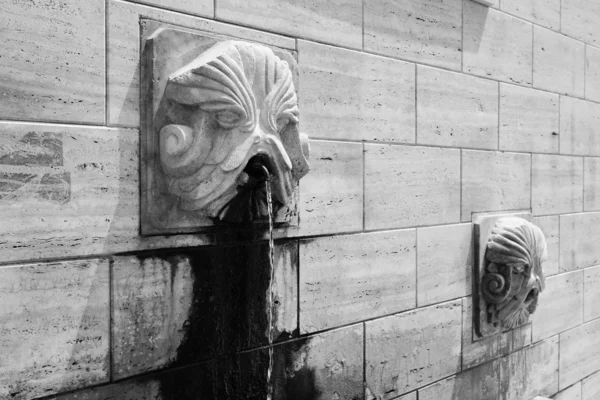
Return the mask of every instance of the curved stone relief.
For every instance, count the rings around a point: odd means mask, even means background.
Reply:
[[[207,226],[217,222],[249,222],[268,219],[265,181],[270,178],[275,212],[293,203],[298,181],[309,171],[308,159],[309,153],[308,137],[299,132],[299,110],[293,73],[288,60],[283,60],[271,49],[262,45],[232,40],[213,42],[191,59],[184,54],[173,58],[184,61],[167,76],[161,77],[159,71],[153,71],[152,91],[156,108],[147,133],[157,136],[147,154],[156,155],[148,175],[151,192],[146,191],[146,196],[163,197],[160,201],[148,199],[149,217],[154,228],[198,225]],[[163,93],[156,93],[161,84],[159,78],[167,78]],[[161,32],[162,36],[177,35],[192,35],[184,32]],[[174,64],[156,62],[154,68]],[[160,48],[153,53],[164,56],[164,50]],[[182,39],[170,41],[179,44]]]
[[[527,323],[531,314],[536,311],[539,294],[545,289],[545,279],[543,269],[543,264],[547,256],[546,241],[541,229],[525,219],[517,217],[503,217],[495,219],[488,232],[487,238],[483,237],[484,232],[480,232],[480,263],[477,276],[478,292],[480,302],[479,335],[484,336],[491,333],[513,329]]]

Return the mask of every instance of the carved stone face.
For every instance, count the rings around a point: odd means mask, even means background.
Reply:
[[[167,178],[168,192],[179,199],[178,206],[185,211],[192,211],[225,221],[249,221],[267,216],[265,180],[270,177],[275,209],[289,203],[297,181],[308,172],[308,138],[298,132],[299,114],[293,79],[289,66],[265,46],[235,41],[225,41],[217,44],[169,77],[165,91],[168,102],[165,125],[160,129],[160,161]]]
[[[483,297],[488,307],[489,322],[500,324],[503,329],[511,329],[528,322],[529,316],[536,310],[539,293],[545,288],[545,281],[543,266],[547,254],[545,237],[538,227],[521,218],[503,218],[498,221],[492,230],[487,246],[486,259],[488,263],[482,278],[481,289]]]

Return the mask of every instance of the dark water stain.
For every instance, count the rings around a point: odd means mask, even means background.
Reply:
[[[15,144],[13,151],[0,157],[0,164],[5,165],[24,165],[47,166],[63,166],[63,143],[62,134],[50,132],[34,132],[29,132]]]

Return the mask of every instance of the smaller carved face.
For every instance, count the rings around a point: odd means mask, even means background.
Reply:
[[[483,297],[487,304],[491,322],[500,323],[504,329],[512,329],[527,322],[530,314],[536,311],[539,293],[545,288],[545,281],[543,266],[547,254],[545,237],[538,227],[521,218],[503,218],[497,222],[492,231],[487,245],[486,258],[489,263],[486,267],[481,284]]]
[[[265,46],[227,40],[216,45],[169,77],[165,92],[169,105],[166,124],[160,131],[160,156],[162,167],[167,177],[168,192],[178,198],[178,205],[182,210],[196,212],[221,220],[234,221],[250,221],[267,215],[265,181],[270,178],[275,208],[289,203],[298,180],[308,172],[308,142],[306,136],[299,134],[299,115],[294,84],[289,66]]]

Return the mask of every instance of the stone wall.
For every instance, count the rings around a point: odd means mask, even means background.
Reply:
[[[492,0],[490,7],[467,0],[317,0],[313,1],[243,0],[0,0],[0,256],[0,399],[265,399],[269,353],[266,335],[267,248],[263,231],[248,235],[214,233],[140,237],[139,232],[139,95],[140,19],[150,19],[198,31],[262,43],[292,52],[298,58],[301,129],[311,137],[311,172],[300,182],[299,231],[278,233],[276,253],[276,333],[271,384],[275,399],[526,400],[538,395],[564,400],[600,399],[600,215],[600,4],[589,0]],[[547,286],[531,324],[475,343],[472,336],[471,263],[471,213],[529,209],[548,239]]]

